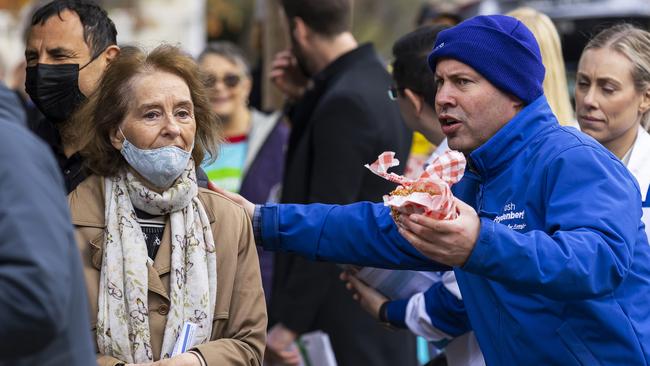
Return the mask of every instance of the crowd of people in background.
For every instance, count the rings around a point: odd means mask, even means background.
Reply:
[[[14,91],[0,85],[0,217],[0,365],[302,365],[306,351],[297,345],[302,335],[318,330],[325,333],[338,365],[418,365],[417,338],[424,339],[434,356],[429,365],[632,365],[650,362],[650,32],[630,24],[610,25],[591,37],[580,56],[574,90],[569,90],[559,34],[550,18],[532,8],[462,19],[457,14],[422,8],[417,27],[394,42],[391,65],[381,60],[371,43],[359,43],[352,33],[352,0],[281,0],[290,47],[274,56],[268,77],[286,99],[284,109],[267,114],[249,105],[254,80],[244,51],[228,41],[212,42],[195,59],[176,46],[163,44],[151,50],[118,43],[118,31],[105,10],[88,0],[54,0],[35,10],[26,32],[24,87]],[[405,212],[395,219],[381,201],[395,186],[363,167],[388,150],[405,161],[420,137],[436,149],[390,171],[414,177],[450,150],[460,151],[468,162],[463,178],[452,187],[458,218],[444,221]],[[353,269],[339,264],[432,272],[428,289],[406,298],[391,298],[359,279]]]

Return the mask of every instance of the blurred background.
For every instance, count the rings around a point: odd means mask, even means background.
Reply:
[[[276,0],[98,0],[99,4],[107,9],[118,30],[118,43],[123,44],[137,44],[150,48],[163,42],[179,44],[188,52],[196,56],[210,40],[232,40],[245,49],[255,68],[255,79],[259,83],[250,103],[267,110],[279,107],[282,101],[264,77],[270,56],[287,45],[285,26]],[[390,62],[391,45],[401,35],[415,28],[417,24],[445,16],[452,16],[462,20],[473,15],[503,13],[520,6],[530,6],[545,13],[554,21],[561,35],[570,89],[579,54],[590,35],[607,26],[622,21],[627,21],[650,30],[650,0],[392,0],[355,0],[353,31],[358,40],[373,42],[386,62]],[[0,0],[0,77],[10,86],[22,80],[21,74],[24,46],[24,29],[34,7],[48,1]]]

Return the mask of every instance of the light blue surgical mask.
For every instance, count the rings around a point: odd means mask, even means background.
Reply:
[[[186,168],[191,157],[191,152],[187,151],[175,146],[167,146],[155,149],[151,149],[147,150],[138,148],[127,140],[123,132],[119,129],[124,137],[121,153],[132,168],[136,170],[139,174],[157,187],[162,188],[168,188],[182,173]]]

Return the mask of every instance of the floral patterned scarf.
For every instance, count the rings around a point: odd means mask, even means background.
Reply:
[[[160,358],[169,358],[184,322],[191,322],[199,325],[193,345],[204,343],[210,339],[212,329],[212,314],[215,306],[217,282],[215,246],[208,218],[204,208],[197,196],[198,192],[193,159],[189,161],[188,167],[172,186],[161,194],[149,190],[129,171],[114,177],[105,178],[105,210],[106,230],[99,288],[97,334],[99,353],[112,356],[128,363],[141,363],[153,361],[148,314],[148,268],[153,262],[149,259],[143,233],[137,221],[133,206],[153,215],[169,215],[171,230],[170,310],[167,317]]]

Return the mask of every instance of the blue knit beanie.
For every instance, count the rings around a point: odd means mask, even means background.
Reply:
[[[515,18],[501,15],[490,15],[473,17],[455,26],[439,33],[432,51],[428,57],[429,66],[435,72],[437,61],[443,58],[454,59],[472,67],[501,91],[511,94],[519,98],[527,105],[543,94],[543,83],[545,72],[539,48],[535,37],[525,25]]]

